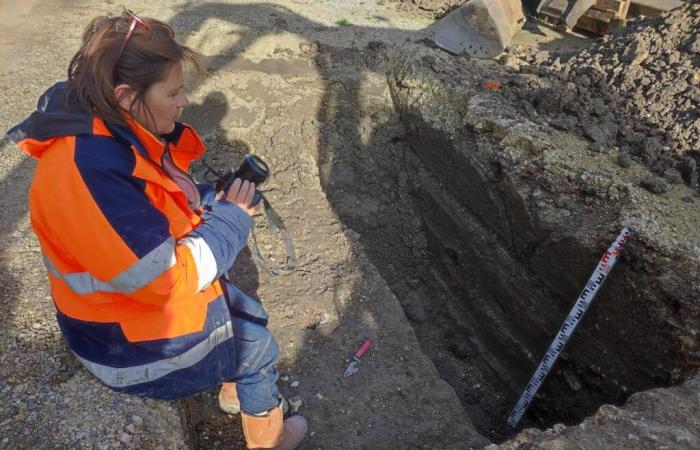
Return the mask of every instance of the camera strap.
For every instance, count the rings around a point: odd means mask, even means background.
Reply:
[[[255,232],[255,226],[251,226],[251,235],[253,239],[253,243],[251,247],[251,252],[256,265],[267,273],[272,276],[280,274],[282,272],[291,272],[296,268],[297,260],[292,239],[281,217],[272,206],[266,197],[261,192],[266,219],[266,226],[272,233],[280,235],[285,247],[287,258],[286,264],[282,267],[273,265],[261,254]],[[199,161],[203,166],[206,173],[204,177],[210,177],[207,181],[213,184],[216,188],[223,186],[224,173],[218,171],[209,166],[202,157]]]
[[[274,234],[278,234],[284,243],[287,257],[286,264],[281,267],[270,264],[262,255],[260,252],[255,231],[255,226],[251,227],[251,235],[253,239],[253,244],[251,249],[252,255],[256,265],[272,276],[277,275],[284,271],[291,272],[296,268],[297,260],[292,239],[281,217],[272,206],[265,196],[261,194],[264,206],[267,228]]]

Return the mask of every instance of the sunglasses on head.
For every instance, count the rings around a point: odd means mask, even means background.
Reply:
[[[131,18],[129,29],[121,46],[118,56],[116,60],[118,62],[122,55],[127,45],[129,40],[133,33],[137,25],[141,25],[146,29],[150,30],[150,26],[130,10],[126,9],[125,8],[124,12],[127,16]]]

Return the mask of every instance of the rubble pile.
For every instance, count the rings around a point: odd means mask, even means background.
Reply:
[[[625,168],[635,160],[651,168],[654,175],[641,184],[652,192],[664,192],[670,184],[684,182],[697,188],[700,139],[700,3],[694,0],[673,11],[657,17],[641,18],[631,21],[627,27],[601,39],[585,50],[575,55],[553,54],[535,49],[520,51],[516,48],[500,57],[501,63],[517,71],[533,75],[518,80],[523,89],[506,93],[514,99],[524,99],[555,128],[568,131],[578,131],[591,141],[590,149],[599,152],[619,151],[618,163]]]

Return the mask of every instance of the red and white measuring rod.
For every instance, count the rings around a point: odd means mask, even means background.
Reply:
[[[629,240],[631,233],[626,226],[607,250],[602,257],[575,304],[543,358],[509,417],[507,421],[510,426],[516,428],[522,416],[528,408],[535,395],[573,333],[580,320],[594,299],[599,289],[616,263],[623,247]]]

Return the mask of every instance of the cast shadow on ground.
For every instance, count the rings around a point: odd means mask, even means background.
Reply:
[[[400,181],[397,171],[407,150],[403,128],[388,106],[373,119],[377,128],[362,137],[358,131],[361,109],[361,90],[366,80],[365,71],[383,74],[382,62],[374,60],[376,52],[319,45],[323,49],[311,55],[317,71],[324,83],[322,97],[316,118],[320,128],[318,146],[315,150],[322,186],[335,212],[344,224],[360,233],[364,250],[398,297],[405,297],[418,290],[425,296],[423,289],[406,286],[406,279],[426,281],[425,263],[418,260],[426,254],[415,250],[415,242],[402,236],[410,232],[399,223],[415,220],[402,211],[394,186]],[[187,6],[170,21],[179,32],[198,33],[210,17],[238,26],[240,38],[230,49],[221,50],[219,56],[206,56],[209,72],[214,75],[219,69],[235,66],[237,58],[258,39],[268,34],[292,32],[313,42],[318,34],[337,32],[334,28],[325,26],[278,6],[264,4],[246,5],[211,4],[204,5],[193,4]],[[307,343],[296,353],[306,357],[289,363],[282,369],[295,373],[313,373],[327,368],[322,355],[338,353],[337,342],[321,333],[308,332]],[[355,26],[351,24],[343,27],[343,32],[355,32],[371,39],[375,35],[374,51],[383,46],[379,40],[386,39],[392,42],[425,42],[425,32]],[[203,105],[196,106],[188,114],[194,124],[220,123],[225,113],[221,93],[209,94]],[[360,302],[353,302],[347,307],[339,308],[339,324],[336,330],[346,330],[340,333],[352,333],[351,326],[358,326],[350,319],[374,314]],[[313,419],[333,413],[325,408],[318,410],[302,410]],[[373,213],[348,206],[358,200],[370,209],[375,208]],[[363,296],[362,284],[351,287],[350,297]],[[344,68],[350,62],[358,67],[357,73],[342,75]],[[390,159],[382,156],[374,160],[366,158],[372,151],[390,154]],[[489,403],[487,398],[476,399],[460,395],[462,401]],[[456,329],[453,340],[458,341],[465,330]],[[477,415],[473,414],[474,423],[487,427]],[[390,255],[399,260],[395,265],[386,263]],[[370,328],[366,331],[372,337],[382,331]],[[433,314],[448,313],[443,310],[431,313],[426,323],[433,321]],[[455,370],[447,366],[442,367],[438,361],[438,370]],[[214,135],[224,135],[220,124]],[[402,267],[408,268],[407,273],[398,273]],[[504,411],[494,411],[492,415],[504,414]],[[405,188],[403,194],[405,202],[408,196]],[[337,399],[338,406],[344,399]]]

